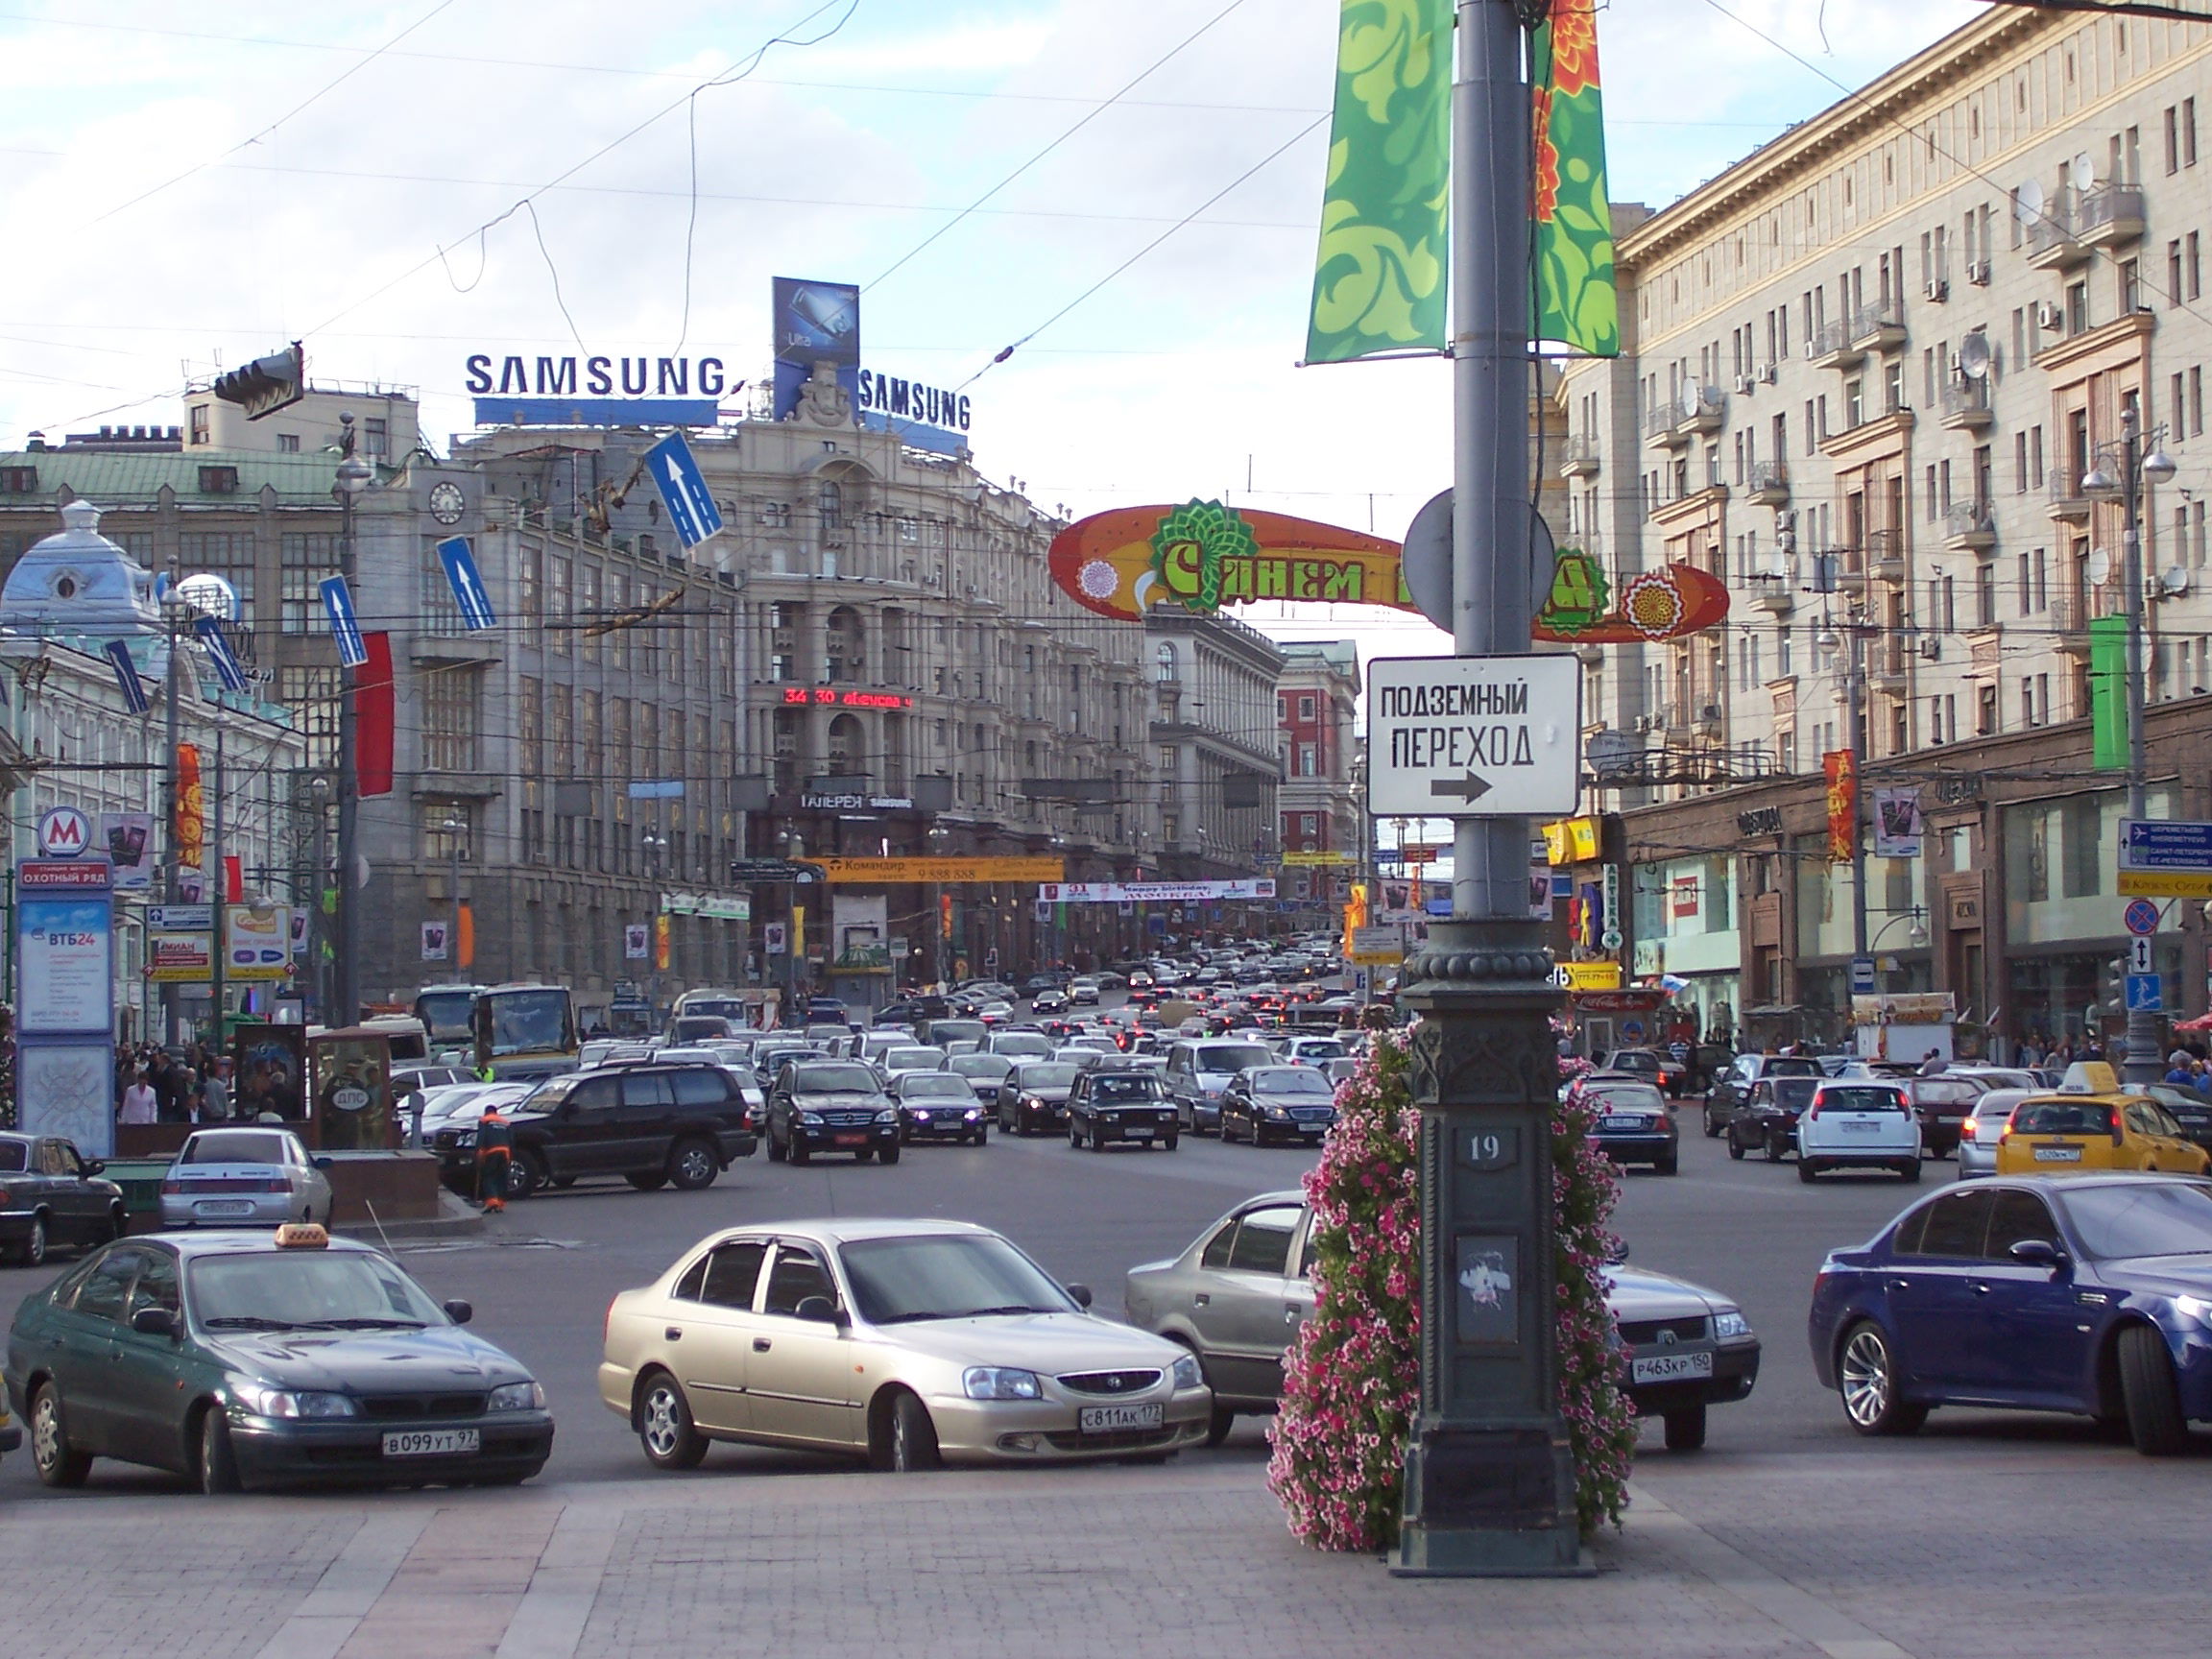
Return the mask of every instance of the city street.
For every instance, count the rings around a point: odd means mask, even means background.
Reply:
[[[0,1616],[0,1634],[45,1633],[38,1653],[102,1652],[155,1632],[175,1652],[651,1653],[718,1639],[738,1619],[792,1652],[1163,1652],[1214,1639],[1320,1652],[1350,1632],[1464,1641],[1471,1623],[1497,1634],[1473,1649],[1577,1654],[1630,1642],[1646,1653],[2075,1654],[2094,1636],[2146,1654],[2200,1652],[2207,1597],[2182,1579],[2137,1575],[2198,1524],[2206,1457],[2153,1464],[2065,1420],[1942,1411],[1915,1439],[1862,1441],[1814,1382],[1802,1333],[1810,1279],[1825,1247],[1863,1238],[1917,1191],[1889,1177],[1832,1179],[1808,1190],[1790,1167],[1730,1161],[1688,1115],[1680,1176],[1629,1175],[1618,1219],[1637,1260],[1738,1296],[1767,1346],[1753,1400],[1717,1412],[1705,1453],[1671,1456],[1647,1434],[1626,1533],[1600,1541],[1595,1583],[1401,1584],[1369,1561],[1314,1555],[1290,1541],[1263,1486],[1263,1426],[1246,1419],[1221,1450],[1188,1453],[1168,1468],[957,1473],[905,1481],[810,1457],[719,1447],[696,1475],[657,1478],[591,1388],[604,1304],[714,1225],[823,1213],[966,1216],[1002,1229],[1115,1311],[1125,1267],[1178,1248],[1238,1198],[1295,1183],[1310,1157],[1185,1138],[1178,1152],[1077,1153],[1059,1141],[995,1138],[986,1149],[918,1148],[897,1166],[744,1165],[698,1195],[595,1185],[516,1206],[479,1240],[399,1248],[432,1294],[473,1301],[479,1329],[538,1368],[561,1423],[553,1466],[522,1492],[201,1499],[169,1479],[101,1463],[84,1493],[47,1494],[18,1453],[0,1473],[0,1539],[15,1562],[132,1561],[92,1576],[63,1564]],[[2050,1551],[2056,1514],[2071,1518],[2062,1561]],[[5,1312],[35,1278],[8,1271]]]

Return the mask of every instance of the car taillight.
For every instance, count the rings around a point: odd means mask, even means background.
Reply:
[[[1960,1130],[1961,1136],[1965,1138],[1975,1138],[1978,1134],[1978,1120],[1971,1116],[1961,1120]]]
[[[180,1194],[183,1190],[182,1182],[173,1179],[166,1179],[161,1182],[159,1191],[164,1194]]]
[[[272,1177],[261,1182],[258,1190],[265,1193],[284,1193],[290,1191],[290,1181],[283,1177]]]

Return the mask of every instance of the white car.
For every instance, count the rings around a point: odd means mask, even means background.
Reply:
[[[1096,979],[1086,977],[1077,977],[1071,981],[1067,990],[1072,1002],[1079,1005],[1096,1005],[1100,998],[1100,986]]]
[[[2008,1126],[2013,1108],[2022,1100],[2041,1091],[2036,1088],[2003,1088],[1990,1090],[1975,1101],[1971,1114],[1962,1121],[1957,1153],[1958,1174],[1960,1180],[1995,1174],[1998,1144]]]
[[[1920,1180],[1922,1150],[1921,1128],[1907,1093],[1899,1083],[1866,1077],[1824,1079],[1799,1116],[1795,1129],[1800,1181],[1810,1184],[1822,1172],[1854,1167],[1890,1168],[1910,1183]]]
[[[297,1134],[284,1128],[244,1127],[197,1130],[189,1136],[160,1183],[159,1209],[162,1227],[282,1225],[288,1222],[328,1221],[332,1205],[331,1187],[324,1171],[332,1162],[325,1156],[310,1157]]]

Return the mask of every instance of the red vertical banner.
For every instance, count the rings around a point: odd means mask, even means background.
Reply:
[[[1830,861],[1836,863],[1851,862],[1855,854],[1858,832],[1858,781],[1853,756],[1850,751],[1827,751],[1822,757],[1825,776]]]
[[[671,918],[664,912],[656,916],[654,923],[654,967],[659,972],[668,972],[671,959]]]
[[[234,904],[245,903],[242,869],[242,855],[228,854],[224,857],[224,876],[225,902]]]
[[[475,951],[475,930],[471,904],[465,902],[459,906],[457,937],[455,941],[456,966],[465,969],[473,966]]]
[[[198,870],[204,854],[204,806],[200,751],[195,744],[179,743],[175,757],[176,781],[173,832],[178,864]]]
[[[352,672],[356,720],[356,771],[360,797],[389,795],[393,789],[396,709],[393,662],[389,633],[365,633],[363,639],[369,661]]]
[[[939,901],[939,939],[949,940],[952,937],[953,907],[953,898],[950,895],[941,895]]]

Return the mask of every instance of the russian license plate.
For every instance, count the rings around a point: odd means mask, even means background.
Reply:
[[[843,1147],[854,1147],[866,1145],[867,1135],[859,1133],[853,1134],[839,1134],[833,1137],[833,1144]]]
[[[1146,1124],[1133,1124],[1126,1127],[1125,1133],[1131,1140],[1149,1140],[1154,1133],[1153,1126]]]
[[[385,1432],[382,1438],[382,1455],[387,1457],[427,1456],[476,1454],[480,1448],[479,1431],[471,1428],[430,1431],[397,1431]]]
[[[1602,1118],[1600,1127],[1606,1131],[1640,1131],[1647,1127],[1647,1119],[1639,1116],[1611,1115]]]
[[[2082,1159],[2083,1147],[2076,1144],[2035,1145],[2032,1154],[2034,1161],[2053,1163],[2078,1163]]]
[[[246,1215],[253,1213],[254,1205],[251,1200],[231,1199],[196,1200],[194,1207],[195,1214],[202,1215]]]
[[[1839,1124],[1846,1133],[1870,1135],[1878,1131],[1879,1125],[1873,1121],[1845,1119]]]
[[[1713,1356],[1710,1350],[1687,1353],[1664,1353],[1634,1358],[1631,1362],[1633,1383],[1651,1383],[1708,1377],[1713,1374]]]
[[[1114,1405],[1082,1407],[1079,1411],[1079,1431],[1084,1433],[1098,1433],[1161,1428],[1164,1423],[1164,1403]]]

